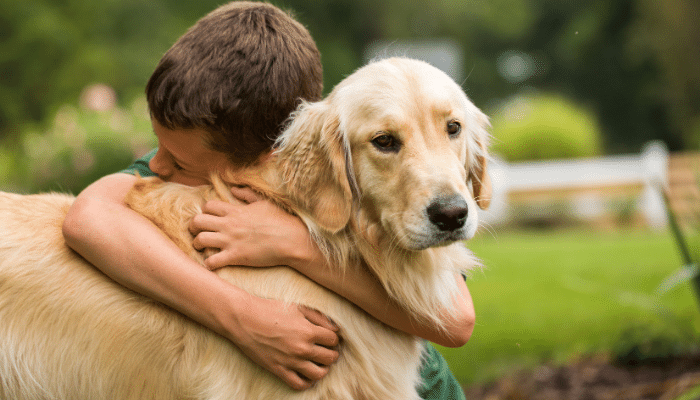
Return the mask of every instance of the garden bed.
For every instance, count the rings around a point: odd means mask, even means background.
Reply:
[[[676,357],[619,363],[611,362],[609,357],[600,355],[584,358],[564,366],[543,365],[531,370],[523,371],[508,376],[489,384],[471,387],[465,389],[467,399],[502,400],[558,400],[562,399],[599,400],[628,400],[647,399],[672,400],[692,389],[700,386],[700,353]],[[693,396],[688,399],[698,398]]]

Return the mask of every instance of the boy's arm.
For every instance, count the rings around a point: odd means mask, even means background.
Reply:
[[[289,265],[311,279],[344,297],[387,325],[447,347],[459,347],[467,342],[473,330],[475,317],[473,305],[470,294],[463,277],[456,273],[455,277],[460,285],[461,295],[454,299],[457,319],[446,321],[443,328],[418,321],[392,299],[377,279],[365,268],[348,268],[343,272],[329,266],[312,240],[303,222],[264,200],[258,201],[254,194],[233,188],[234,195],[251,203],[246,205],[237,205],[215,201],[205,203],[204,214],[195,216],[190,227],[191,232],[197,235],[194,243],[196,248],[213,247],[222,250],[206,260],[207,267],[213,270],[227,265],[243,265],[258,266]]]
[[[456,318],[446,318],[442,327],[416,320],[411,314],[393,300],[381,284],[367,268],[348,268],[345,272],[341,272],[336,268],[329,267],[325,262],[309,261],[301,258],[296,269],[318,283],[341,295],[384,323],[404,332],[414,335],[446,347],[460,347],[467,343],[473,331],[475,319],[475,314],[471,297],[464,278],[456,273],[455,278],[460,286],[460,295],[454,299],[453,306],[457,311]]]
[[[103,178],[85,189],[77,198],[67,215],[63,228],[66,243],[90,262],[117,282],[135,291],[168,305],[227,338],[237,345],[246,355],[296,389],[305,389],[328,372],[328,366],[338,358],[337,351],[329,349],[339,343],[334,327],[318,312],[256,297],[226,282],[191,259],[148,220],[127,207],[123,202],[124,197],[137,178],[131,175],[118,173]]]

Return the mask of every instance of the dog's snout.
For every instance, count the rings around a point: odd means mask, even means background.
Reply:
[[[462,196],[458,195],[454,195],[449,197],[440,198],[436,200],[427,208],[427,212],[429,220],[442,231],[453,231],[463,227],[468,215],[468,205]]]

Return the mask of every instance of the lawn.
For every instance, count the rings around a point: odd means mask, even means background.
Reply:
[[[700,315],[695,297],[688,284],[680,285],[662,295],[656,294],[656,290],[664,279],[683,264],[670,233],[642,231],[606,233],[578,230],[574,231],[481,233],[467,245],[483,260],[486,268],[473,272],[468,282],[476,310],[477,324],[470,342],[460,349],[440,348],[457,378],[464,384],[481,383],[518,369],[533,366],[544,361],[565,362],[585,353],[616,352],[629,348],[630,344],[658,339],[647,352],[675,351],[677,345],[689,345],[700,331]]]

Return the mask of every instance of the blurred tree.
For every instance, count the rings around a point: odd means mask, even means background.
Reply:
[[[641,62],[653,63],[660,72],[660,80],[662,84],[658,87],[658,93],[669,106],[673,129],[680,130],[683,147],[700,148],[700,2],[693,0],[666,0],[662,1],[640,0],[638,4],[639,17],[634,24],[630,42],[631,53]]]
[[[699,4],[694,0],[636,0],[563,2],[556,0],[445,0],[430,2],[409,0],[271,0],[276,5],[294,11],[298,19],[310,29],[323,55],[326,91],[363,63],[363,52],[371,42],[440,37],[457,41],[463,48],[466,82],[461,82],[476,104],[493,114],[504,100],[519,92],[534,89],[564,93],[599,114],[607,152],[638,151],[647,140],[663,139],[673,151],[698,145],[700,132],[700,63]],[[139,95],[160,55],[198,18],[222,3],[216,0],[187,1],[175,0],[25,0],[0,0],[0,137],[16,131],[27,122],[44,122],[64,103],[75,103],[81,88],[99,81],[115,88],[122,104]]]
[[[604,0],[594,0],[579,2],[562,2],[554,0],[541,0],[538,10],[537,22],[531,31],[513,43],[536,60],[537,71],[532,78],[517,85],[561,92],[584,103],[599,115],[605,139],[605,146],[608,153],[636,152],[651,139],[663,139],[673,151],[682,148],[684,144],[678,138],[678,133],[670,124],[669,107],[660,94],[659,68],[652,63],[632,58],[627,50],[633,25],[636,21],[635,0],[622,0],[611,2]]]
[[[12,0],[0,0],[0,114],[0,136],[17,131],[21,124],[44,122],[64,103],[75,103],[81,90],[90,83],[101,82],[114,87],[118,94],[133,98],[136,92],[140,93],[155,63],[170,43],[173,31],[180,33],[187,27],[187,21],[177,21],[159,1],[117,0],[95,2],[90,0],[30,0],[19,2]]]
[[[381,35],[380,28],[380,21],[373,17],[386,7],[386,3],[372,2],[368,0],[281,0],[271,2],[284,9],[290,11],[302,23],[308,28],[314,38],[321,53],[324,70],[324,86],[325,92],[329,92],[338,82],[362,65],[362,54],[368,42]]]
[[[285,3],[296,10],[315,36],[323,55],[328,89],[361,64],[362,51],[372,42],[437,37],[454,38],[463,48],[466,81],[462,85],[476,103],[491,113],[496,112],[501,103],[516,93],[533,89],[563,93],[582,102],[599,115],[607,153],[636,152],[649,140],[663,139],[673,151],[692,145],[681,136],[677,124],[672,123],[675,107],[663,93],[664,81],[660,78],[668,68],[654,59],[635,57],[629,50],[640,15],[637,3],[654,0],[640,0],[561,2],[557,0],[469,1],[446,0],[428,3],[415,0],[386,0],[382,2],[335,0],[331,1],[289,0]],[[664,23],[659,29],[674,30],[673,23]],[[507,75],[514,67],[519,76]],[[680,3],[692,0],[673,0]]]

